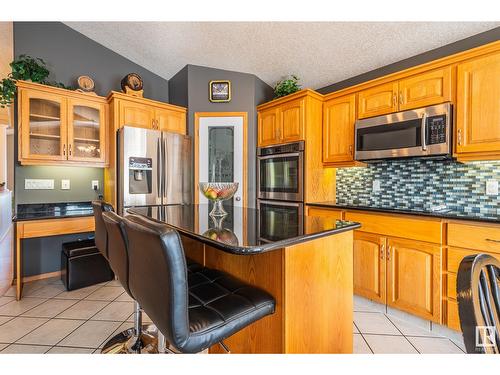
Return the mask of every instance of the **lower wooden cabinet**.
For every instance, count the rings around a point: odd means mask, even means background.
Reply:
[[[377,302],[384,304],[386,303],[386,272],[385,251],[387,238],[376,234],[355,231],[354,236],[353,256],[354,268],[354,293]]]
[[[420,241],[403,239],[389,238],[387,244],[387,304],[391,306],[439,323],[441,322],[441,246]]]

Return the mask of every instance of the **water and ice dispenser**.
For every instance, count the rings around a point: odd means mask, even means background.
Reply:
[[[130,157],[128,171],[129,169],[129,194],[152,194],[152,158],[134,157]]]

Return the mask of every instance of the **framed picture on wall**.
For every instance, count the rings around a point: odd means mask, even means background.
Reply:
[[[231,99],[231,85],[230,81],[226,80],[215,80],[209,82],[209,100],[212,102],[229,102]]]

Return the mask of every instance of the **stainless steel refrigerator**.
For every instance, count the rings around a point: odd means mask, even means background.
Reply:
[[[118,177],[118,212],[123,214],[124,209],[130,207],[187,204],[192,202],[192,189],[191,140],[189,136],[182,135],[175,133],[126,126],[118,131],[118,155],[117,159]]]

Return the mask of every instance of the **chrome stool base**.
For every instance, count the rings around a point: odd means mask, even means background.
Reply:
[[[158,331],[156,326],[152,325],[142,325],[142,331],[139,337],[136,336],[134,327],[121,332],[110,339],[104,346],[101,351],[101,354],[158,354]]]

